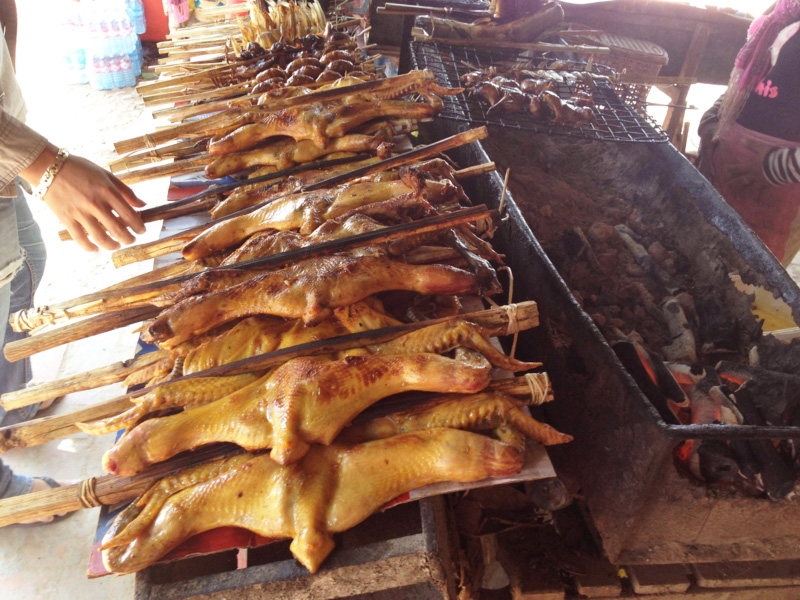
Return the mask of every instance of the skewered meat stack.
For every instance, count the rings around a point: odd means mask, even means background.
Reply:
[[[563,100],[556,91],[558,84],[574,85],[579,82],[586,84],[590,89],[596,77],[602,77],[589,72],[560,72],[549,70],[512,69],[500,75],[495,68],[473,70],[463,75],[461,81],[468,91],[490,105],[488,114],[495,112],[528,112],[536,118],[562,125],[579,127],[584,124],[595,122],[594,102],[591,92],[578,89],[569,100]]]
[[[267,46],[278,41],[281,37],[289,39],[322,32],[328,23],[323,10],[318,0],[288,2],[284,0],[275,1],[271,0],[248,0],[249,9],[249,20],[237,19],[244,44],[257,43],[263,46]]]
[[[244,526],[269,537],[294,537],[293,552],[313,572],[332,549],[331,533],[353,526],[400,493],[431,482],[445,480],[474,481],[488,476],[513,473],[520,468],[525,435],[550,445],[571,439],[526,416],[519,401],[505,394],[487,393],[492,365],[516,372],[537,366],[506,357],[489,343],[481,329],[454,316],[446,322],[352,351],[293,359],[265,372],[181,381],[156,388],[125,414],[81,427],[96,435],[125,426],[133,426],[103,458],[107,471],[131,475],[181,452],[214,442],[233,442],[254,453],[199,467],[158,484],[119,519],[106,540],[104,560],[114,572],[131,572],[149,565],[192,534],[224,525]],[[397,259],[436,239],[426,238],[391,247],[376,247],[305,261],[289,268],[260,274],[243,272],[201,274],[160,301],[170,306],[149,325],[146,336],[168,348],[191,348],[182,360],[183,372],[239,356],[243,348],[264,349],[399,323],[374,294],[392,289],[445,297],[434,303],[450,315],[459,302],[448,295],[483,295],[500,291],[495,278],[444,264],[410,264]],[[464,196],[451,168],[438,159],[349,186],[370,186],[373,196],[328,191],[311,203],[309,198],[278,199],[256,212],[220,222],[185,246],[183,256],[194,259],[235,248],[257,228],[273,236],[296,229],[289,244],[303,244],[302,235],[336,236],[341,225],[381,227],[362,218],[368,214],[397,218],[398,201],[445,210]],[[364,409],[388,395],[410,390],[462,394],[441,399],[435,406],[357,428],[339,439],[340,432]],[[495,257],[470,229],[455,234],[465,247]],[[240,484],[250,479],[273,482],[241,502]],[[257,314],[213,337],[201,337],[239,317]],[[452,428],[495,430],[496,440]],[[256,508],[280,499],[288,511]],[[488,262],[473,254],[474,264],[485,271]],[[145,417],[177,408],[183,412],[166,416]],[[386,469],[387,459],[396,469]]]

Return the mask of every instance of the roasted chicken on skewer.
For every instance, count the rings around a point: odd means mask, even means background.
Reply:
[[[333,548],[331,534],[352,527],[391,500],[412,489],[438,481],[474,481],[487,477],[512,474],[522,467],[523,435],[547,444],[567,443],[572,438],[532,419],[521,410],[522,402],[501,393],[451,396],[406,412],[392,414],[345,429],[334,444],[328,447],[317,446],[291,468],[277,465],[264,455],[245,454],[206,464],[160,481],[119,516],[103,540],[103,559],[113,573],[133,572],[147,566],[196,533],[227,525],[246,527],[266,537],[293,537],[292,552],[310,571],[315,571]],[[494,431],[502,442],[456,429]]]
[[[187,298],[164,310],[149,326],[144,336],[149,341],[159,342],[162,347],[172,347],[235,318],[257,314],[268,314],[290,318],[302,318],[308,325],[323,322],[335,307],[350,305],[379,292],[403,290],[426,294],[491,295],[500,291],[499,285],[493,289],[480,289],[476,276],[470,272],[443,265],[411,265],[381,257],[336,255],[306,261],[293,267],[266,273],[229,288],[195,297]]]
[[[489,382],[491,363],[513,371],[525,370],[538,365],[510,359],[492,347],[476,326],[457,320],[448,323],[427,327],[338,360],[330,360],[323,357],[304,357],[291,360],[251,385],[215,402],[172,416],[148,420],[130,431],[104,456],[104,467],[111,472],[127,475],[186,450],[210,443],[225,441],[237,443],[247,449],[272,448],[271,456],[283,465],[293,462],[303,455],[313,443],[329,444],[343,427],[365,408],[386,396],[410,390],[467,393],[482,391]],[[457,348],[455,360],[439,355]]]
[[[396,325],[400,322],[362,302],[335,310],[333,317],[313,328],[305,325],[299,320],[287,320],[270,317],[250,317],[241,321],[229,330],[201,344],[182,357],[176,350],[171,364],[180,366],[180,371],[175,376],[187,375],[261,354],[333,337]],[[90,423],[79,423],[78,427],[87,434],[100,435],[131,426],[150,413],[167,409],[196,406],[214,401],[248,385],[261,377],[262,373],[220,377],[206,377],[168,383],[134,399],[135,406],[116,416]]]
[[[368,178],[347,183],[334,188],[289,194],[267,203],[259,209],[215,224],[187,243],[182,252],[186,260],[195,260],[240,243],[256,232],[271,229],[281,230],[298,229],[303,234],[311,233],[325,221],[345,214],[358,208],[388,200],[406,197],[420,199],[435,205],[466,198],[461,187],[452,176],[452,172],[441,175],[437,170],[442,167],[431,163],[415,167],[405,167],[400,170],[399,179]]]

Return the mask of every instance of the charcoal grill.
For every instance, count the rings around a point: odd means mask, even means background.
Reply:
[[[554,91],[563,99],[568,99],[580,90],[591,91],[594,99],[596,122],[574,127],[559,125],[539,120],[526,112],[488,112],[489,106],[476,97],[465,93],[444,98],[444,109],[437,118],[475,125],[488,125],[547,134],[595,140],[625,142],[667,142],[666,133],[649,117],[639,114],[632,107],[621,100],[609,82],[597,80],[592,91],[582,83],[558,83]],[[458,46],[432,42],[411,42],[411,60],[414,68],[431,70],[441,84],[453,87],[462,87],[461,76],[477,68],[502,65],[509,67],[519,64],[532,64],[532,69],[548,68],[559,59],[513,49]],[[614,71],[601,65],[591,65],[582,61],[571,60],[575,71],[590,71],[602,75],[612,75]]]
[[[561,477],[576,478],[607,556],[616,564],[673,564],[800,557],[800,503],[788,501],[780,502],[715,491],[679,472],[673,463],[673,449],[680,439],[719,436],[771,437],[795,432],[748,428],[697,429],[665,424],[618,360],[590,317],[585,313],[533,235],[511,193],[506,198],[507,220],[500,228],[494,242],[515,273],[517,299],[536,299],[542,316],[542,327],[521,338],[518,353],[546,362],[559,403],[547,410],[549,422],[575,436],[575,442],[550,451]],[[698,172],[671,144],[648,144],[643,146],[596,144],[600,148],[621,150],[618,176],[641,188],[635,205],[644,219],[683,231],[681,251],[696,261],[707,260],[709,253],[726,256],[726,262],[789,303],[795,320],[800,313],[800,290],[752,232]],[[496,175],[465,182],[469,196],[491,206],[502,190],[502,179]],[[481,145],[474,144],[453,153],[453,158],[462,165],[492,160]],[[568,353],[557,348],[549,322],[564,320],[573,344]],[[429,125],[432,136],[446,135],[458,127],[452,120]],[[722,286],[730,285],[726,273],[707,273]]]

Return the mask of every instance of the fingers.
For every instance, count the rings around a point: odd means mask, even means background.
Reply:
[[[81,222],[81,224],[93,241],[106,250],[115,250],[119,248],[120,244],[109,236],[106,228],[94,218],[87,215]],[[127,231],[125,233],[133,239]]]
[[[112,181],[121,194],[128,205],[139,208],[143,207],[147,204],[137,197],[133,191],[128,186],[113,175],[109,174]],[[138,233],[143,233],[143,231],[138,231]]]
[[[110,206],[119,216],[123,227],[129,227],[135,232],[139,234],[145,233],[146,229],[141,217],[138,212],[133,209],[129,199],[125,198],[123,192],[119,192],[119,195],[112,196],[109,200]],[[120,239],[126,243],[131,243],[135,238],[131,237],[130,241]],[[141,202],[137,197],[133,196],[136,201]],[[126,230],[125,235],[129,235]]]
[[[84,250],[90,252],[98,252],[98,247],[90,241],[85,231],[81,225],[75,221],[63,222],[66,227],[72,239]]]

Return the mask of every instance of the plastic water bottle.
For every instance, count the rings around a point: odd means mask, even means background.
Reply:
[[[143,63],[143,54],[141,42],[137,35],[136,40],[135,48],[133,52],[129,54],[129,58],[131,63],[132,71],[135,77],[141,76],[142,67]]]
[[[134,32],[139,35],[144,33],[146,29],[146,22],[142,0],[127,0],[126,5],[128,16],[132,24]]]
[[[119,72],[121,75],[121,84],[117,87],[127,87],[134,86],[136,82],[134,73],[129,56],[130,55],[124,54],[119,57]]]

